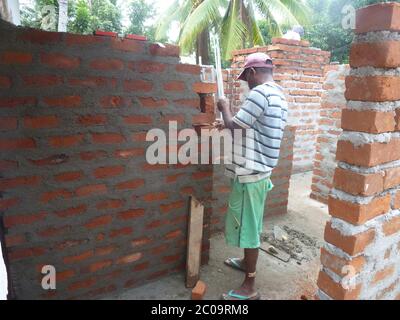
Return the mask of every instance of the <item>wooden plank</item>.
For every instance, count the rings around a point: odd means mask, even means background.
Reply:
[[[199,279],[200,266],[201,262],[201,248],[202,244],[203,224],[204,207],[194,196],[190,196],[190,208],[188,228],[188,232],[186,268],[186,287],[193,288],[196,284]]]

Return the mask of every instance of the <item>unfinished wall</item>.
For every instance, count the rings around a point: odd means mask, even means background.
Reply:
[[[233,52],[233,59],[231,68],[225,76],[227,97],[231,98],[234,109],[240,107],[248,91],[247,84],[242,81],[235,81],[243,66],[246,56],[255,52],[263,52],[269,54],[274,61],[276,67],[274,71],[274,78],[285,90],[289,104],[288,124],[297,127],[294,147],[293,172],[300,172],[312,170],[316,146],[316,138],[318,131],[318,123],[321,105],[321,97],[323,92],[324,70],[325,65],[329,62],[330,53],[309,47],[309,43],[305,41],[288,40],[279,38],[275,38],[270,46],[247,49],[240,50]]]
[[[105,294],[133,287],[183,269],[185,265],[188,206],[188,196],[192,193],[206,204],[206,214],[204,222],[203,261],[208,260],[210,207],[208,201],[212,193],[212,165],[149,165],[145,158],[146,147],[152,143],[145,141],[146,132],[152,128],[168,129],[168,120],[177,120],[179,128],[191,128],[194,123],[213,120],[213,113],[201,113],[199,95],[215,92],[215,85],[200,84],[200,68],[196,66],[179,64],[179,48],[168,45],[164,48],[146,42],[98,36],[85,36],[16,28],[3,22],[0,26],[0,131],[0,157],[1,183],[0,215],[5,227],[6,258],[16,298],[23,299],[62,298],[97,298]],[[42,265],[54,265],[57,271],[57,291],[46,292],[41,287]]]
[[[338,143],[337,152],[338,167],[335,171],[332,194],[329,200],[329,211],[332,217],[325,229],[325,243],[321,255],[322,269],[319,275],[318,284],[319,288],[318,295],[319,299],[400,299],[400,148],[400,54],[400,3],[388,3],[375,5],[360,9],[357,13],[356,37],[351,50],[350,64],[351,68],[350,75],[346,77],[346,91],[347,107],[342,114],[342,124],[343,132]],[[354,280],[354,286],[347,286],[349,278]]]
[[[349,71],[348,65],[331,64],[325,67],[325,78],[323,86],[324,91],[322,98],[319,122],[319,133],[317,138],[316,151],[313,166],[312,191],[309,197],[327,204],[330,189],[331,191],[334,171],[336,167],[336,160],[335,160],[337,140],[342,131],[341,126],[341,117],[342,109],[345,107],[346,101],[344,97],[345,85],[344,80]]]

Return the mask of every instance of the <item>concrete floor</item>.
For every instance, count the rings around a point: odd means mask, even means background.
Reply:
[[[266,218],[264,232],[272,232],[274,226],[287,226],[294,230],[305,234],[312,239],[316,240],[316,245],[303,249],[309,253],[307,260],[302,260],[300,265],[294,258],[286,263],[260,251],[257,269],[257,287],[263,299],[272,300],[296,300],[304,296],[311,300],[316,289],[315,284],[319,269],[319,248],[322,242],[324,228],[328,215],[327,206],[309,198],[312,174],[310,172],[293,175],[291,182],[289,204],[289,210],[288,215]],[[207,286],[206,299],[219,299],[222,292],[239,287],[243,278],[243,274],[224,265],[223,261],[229,257],[241,257],[242,250],[225,246],[223,235],[218,233],[211,240],[210,257],[209,264],[201,268],[201,280],[205,282]],[[190,299],[191,290],[184,287],[184,274],[176,274],[147,285],[132,289],[118,295],[107,297],[107,299],[128,300],[140,299],[147,300],[159,299],[178,300]]]

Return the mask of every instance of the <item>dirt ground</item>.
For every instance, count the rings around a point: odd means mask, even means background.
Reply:
[[[284,262],[260,250],[257,268],[257,287],[264,300],[298,300],[303,296],[311,300],[316,290],[315,284],[319,269],[319,249],[322,243],[324,227],[328,216],[327,206],[309,198],[312,175],[310,171],[308,173],[292,175],[290,191],[289,208],[288,214],[283,216],[267,217],[265,222],[263,238],[273,244],[276,248],[286,251],[291,257],[289,262]],[[243,274],[224,265],[223,261],[229,257],[240,257],[242,253],[241,249],[227,247],[224,242],[223,234],[217,234],[211,240],[209,264],[201,268],[201,280],[207,284],[205,299],[220,299],[221,293],[238,287],[243,279]],[[184,273],[170,276],[150,284],[129,290],[121,294],[108,297],[106,299],[140,299],[147,300],[158,299],[162,300],[166,299],[173,300],[190,299],[191,290],[186,288],[184,284]],[[287,241],[276,241],[273,234],[274,226],[278,226],[287,233]]]

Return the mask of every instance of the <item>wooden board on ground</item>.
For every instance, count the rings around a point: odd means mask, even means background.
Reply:
[[[194,196],[190,196],[190,209],[188,227],[187,255],[186,266],[186,287],[193,288],[196,284],[199,279],[200,266],[201,262],[201,248],[202,244],[203,224],[204,207]]]

